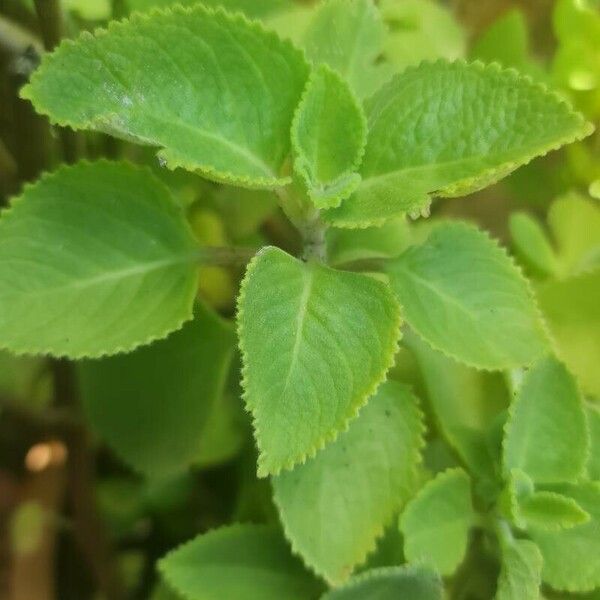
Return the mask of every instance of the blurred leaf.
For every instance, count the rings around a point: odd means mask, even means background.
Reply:
[[[523,211],[510,214],[509,227],[513,243],[515,247],[517,255],[522,259],[525,264],[536,272],[545,275],[553,275],[557,273],[558,269],[558,260],[554,250],[551,245],[542,226],[532,217]]]
[[[590,455],[588,465],[588,474],[591,480],[600,481],[600,405],[594,404],[587,404],[586,409],[587,418],[590,434],[591,442]]]
[[[538,600],[540,596],[541,573],[543,560],[539,549],[532,541],[516,539],[502,545],[502,563],[495,600]]]
[[[11,517],[9,525],[10,529],[10,549],[18,556],[28,554],[36,551],[42,543],[44,536],[44,529],[47,524],[48,520],[44,507],[37,501],[33,500],[29,500],[21,503],[17,506]]]

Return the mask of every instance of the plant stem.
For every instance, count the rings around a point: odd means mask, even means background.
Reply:
[[[18,56],[24,53],[29,48],[33,48],[39,55],[43,48],[41,42],[33,35],[19,25],[13,22],[6,17],[0,16],[0,49],[6,54],[10,56]]]

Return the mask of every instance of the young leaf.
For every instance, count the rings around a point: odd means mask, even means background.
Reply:
[[[259,475],[276,474],[312,456],[329,441],[333,441],[377,389],[392,363],[400,335],[400,309],[386,285],[366,275],[336,271],[316,263],[304,263],[271,246],[261,251],[249,264],[239,297],[238,326],[244,365],[245,401],[254,418],[255,435],[259,451]]]
[[[423,417],[409,389],[396,382],[389,381],[381,385],[377,393],[361,411],[357,419],[351,422],[349,429],[304,464],[282,473],[273,479],[274,496],[286,534],[294,550],[302,556],[307,564],[333,585],[338,585],[348,577],[356,566],[363,562],[393,515],[414,492],[418,484],[418,469],[424,433]]]
[[[511,213],[509,224],[511,236],[519,258],[522,258],[525,264],[530,267],[536,272],[545,275],[555,275],[558,270],[558,260],[556,254],[549,241],[541,225],[532,217],[524,212]]]
[[[556,343],[558,356],[564,361],[566,365],[577,377],[584,391],[600,398],[600,344],[600,336],[589,334],[600,330],[600,304],[597,300],[600,295],[600,269],[561,281],[551,281],[537,288],[537,296],[552,335]]]
[[[541,490],[526,497],[519,503],[519,512],[527,527],[534,527],[546,530],[555,531],[572,527],[589,521],[590,515],[577,504],[573,499],[554,492]]]
[[[464,195],[486,187],[538,156],[590,134],[594,128],[558,96],[512,70],[503,70],[496,64],[489,65],[440,62],[423,63],[396,76],[366,103],[369,133],[364,157],[360,171],[362,181],[356,192],[339,207],[326,211],[325,218],[336,226],[362,227],[379,223],[388,218],[409,212],[418,212],[429,207],[431,195],[449,197]]]
[[[398,567],[385,567],[367,571],[353,578],[344,586],[333,589],[322,596],[321,600],[397,600],[401,599],[412,600],[442,600],[443,596],[442,582],[436,574],[422,567],[406,566]]]
[[[308,27],[303,40],[303,45],[310,60],[317,64],[324,63],[340,74],[350,85],[359,98],[367,97],[377,89],[389,75],[389,71],[381,65],[375,63],[382,50],[385,30],[379,11],[371,0],[327,0],[320,7]]]
[[[590,455],[587,468],[590,479],[597,481],[600,481],[600,407],[597,405],[587,404],[586,409],[587,419],[589,427],[591,443],[590,448]]]
[[[198,171],[208,178],[248,187],[272,187],[288,183],[280,170],[290,150],[289,133],[294,111],[298,103],[308,75],[308,68],[300,52],[245,17],[207,9],[199,4],[191,8],[174,7],[171,11],[134,14],[129,20],[111,23],[108,29],[93,36],[86,33],[76,41],[64,41],[56,51],[44,57],[41,65],[22,92],[23,97],[31,100],[38,111],[50,117],[56,123],[78,129],[94,129],[160,148],[159,156],[172,169],[179,167]]]
[[[472,366],[488,369],[505,369],[530,363],[547,351],[546,338],[540,318],[527,283],[503,250],[484,233],[471,226],[455,221],[436,226],[424,244],[412,247],[399,257],[389,263],[387,268],[391,284],[404,309],[407,322],[433,347],[456,359]]]
[[[551,531],[530,526],[528,532],[541,550],[544,560],[542,575],[543,580],[555,589],[574,592],[586,592],[600,586],[600,482],[575,485],[566,484],[552,486],[548,490],[572,498],[585,511],[590,515],[590,520],[585,523],[566,529]]]
[[[472,504],[470,478],[462,469],[452,469],[438,475],[424,486],[406,508],[400,519],[400,528],[405,538],[405,554],[408,561],[429,565],[444,575],[451,575],[463,559],[467,548],[469,530],[474,522],[475,514]]]
[[[336,207],[355,190],[361,177],[355,172],[359,165],[366,140],[366,121],[363,111],[345,82],[334,72],[322,65],[314,71],[310,78],[294,119],[291,132],[294,155],[294,170],[306,187],[309,196],[315,207],[320,208]]]
[[[183,216],[165,187],[147,171],[123,164],[102,162],[64,167],[27,188],[0,218],[0,345],[16,353],[46,353],[74,358],[91,357],[131,350],[137,346],[165,336],[191,318],[193,301],[197,285],[196,244]]]
[[[203,445],[203,429],[213,406],[222,393],[225,379],[235,344],[235,337],[231,326],[199,304],[194,320],[165,339],[131,353],[92,361],[84,361],[79,367],[79,376],[86,415],[92,425],[123,459],[137,470],[149,476],[165,476],[184,469],[194,462]]]
[[[211,531],[194,539],[169,553],[159,562],[159,569],[166,582],[186,600],[280,600],[284,598],[292,600],[305,600],[316,597],[322,586],[304,570],[299,560],[291,556],[289,549],[280,533],[274,528],[261,525],[236,525]]]
[[[532,541],[516,539],[502,545],[502,562],[495,600],[538,600],[540,596],[541,575],[543,559],[538,547]]]
[[[525,374],[523,381],[509,410],[509,418],[506,424],[503,446],[503,461],[505,470],[521,469],[536,483],[574,482],[584,473],[589,450],[589,437],[582,399],[573,378],[559,361],[551,357],[540,361]]]

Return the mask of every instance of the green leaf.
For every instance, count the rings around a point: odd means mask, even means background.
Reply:
[[[537,288],[538,301],[555,342],[558,355],[565,363],[569,370],[575,374],[584,391],[600,398],[600,337],[589,333],[600,331],[600,304],[598,300],[600,293],[600,269],[561,281],[552,281]]]
[[[91,357],[131,350],[137,346],[165,336],[191,317],[197,282],[196,260],[198,251],[193,237],[181,213],[166,188],[145,170],[123,164],[101,162],[64,167],[27,187],[0,218],[0,345],[16,353],[46,353],[74,358]]]
[[[316,597],[322,586],[302,568],[301,562],[291,556],[289,549],[280,533],[272,527],[260,525],[235,525],[214,530],[198,537],[171,552],[159,562],[159,568],[163,577],[170,586],[187,600],[295,600],[305,600]]]
[[[558,96],[512,70],[504,70],[496,65],[439,62],[423,63],[396,76],[366,102],[369,131],[368,140],[360,172],[362,181],[356,192],[339,207],[325,212],[326,219],[337,226],[358,227],[373,225],[403,213],[417,213],[428,208],[432,196],[452,197],[468,194],[492,184],[535,157],[589,135],[594,128]]]
[[[589,450],[589,437],[582,399],[575,381],[564,366],[557,359],[550,357],[540,361],[525,374],[523,381],[509,409],[509,417],[505,427],[503,446],[503,460],[505,472],[511,469],[521,469],[536,483],[574,482],[584,473]]]
[[[76,41],[64,41],[56,51],[44,57],[41,65],[22,92],[22,96],[32,101],[37,110],[59,125],[67,125],[75,129],[95,129],[137,142],[161,148],[158,156],[171,168],[181,167],[198,171],[208,178],[248,187],[275,187],[289,182],[280,172],[290,149],[289,133],[294,110],[298,103],[308,75],[308,68],[300,52],[245,17],[212,10],[197,5],[189,9],[174,7],[171,11],[134,14],[129,20],[111,23],[107,31],[100,31],[94,36],[85,33]]]
[[[324,65],[313,71],[293,121],[291,135],[294,154],[294,169],[306,187],[310,198],[316,208],[336,207],[355,190],[361,177],[355,172],[359,166],[366,140],[366,119],[362,110],[348,86],[336,73]]]
[[[525,212],[518,212],[510,215],[509,226],[512,239],[518,256],[530,267],[537,273],[545,275],[553,275],[557,273],[558,269],[558,262],[556,254],[539,222]]]
[[[527,526],[553,531],[570,528],[589,521],[590,515],[578,505],[575,500],[554,492],[546,491],[538,491],[523,499],[519,505],[519,512]]]
[[[438,576],[434,573],[421,567],[407,566],[399,567],[385,567],[367,571],[353,578],[344,586],[330,590],[320,600],[397,600],[401,599],[412,600],[442,600],[443,596],[442,583]]]
[[[438,475],[426,484],[407,506],[400,519],[400,528],[405,538],[405,554],[408,561],[431,566],[445,576],[452,574],[464,558],[467,548],[469,531],[476,517],[472,504],[470,479],[466,472],[461,469],[451,469]]]
[[[253,0],[251,3],[246,0],[202,0],[203,6],[216,8],[221,7],[231,12],[242,12],[252,18],[261,18],[284,8],[288,5],[288,0]],[[148,11],[153,8],[162,8],[171,7],[177,4],[190,7],[198,4],[200,0],[125,0],[131,11]]]
[[[322,4],[310,23],[302,41],[308,58],[316,64],[324,63],[340,74],[349,84],[358,97],[363,98],[368,96],[376,90],[387,77],[388,71],[376,62],[382,50],[385,30],[379,11],[371,0],[328,0]]]
[[[361,411],[357,419],[350,423],[349,429],[307,462],[279,475],[273,479],[274,496],[286,534],[294,550],[303,557],[307,565],[333,585],[341,584],[375,547],[376,541],[395,514],[414,492],[418,484],[418,468],[420,464],[424,430],[423,417],[415,399],[407,387],[391,381],[382,384],[377,393]]]
[[[540,548],[544,559],[542,575],[543,580],[555,589],[574,592],[586,592],[600,586],[600,482],[575,485],[566,484],[553,486],[548,490],[571,498],[592,517],[588,522],[566,529],[551,531],[531,526],[527,532]]]
[[[78,368],[86,417],[96,430],[124,460],[138,471],[149,476],[166,476],[189,467],[196,459],[204,444],[203,428],[215,403],[222,393],[235,344],[234,332],[230,325],[199,304],[194,320],[165,339],[130,353],[93,361],[84,361]]]
[[[505,369],[531,363],[547,351],[547,342],[540,318],[527,283],[503,249],[485,233],[463,223],[447,222],[434,228],[425,243],[410,248],[387,266],[391,284],[403,307],[407,322],[433,347],[458,360],[475,367],[489,369]]]
[[[376,390],[392,363],[400,335],[400,311],[396,301],[386,285],[366,275],[337,271],[313,262],[303,263],[272,246],[259,252],[249,264],[239,297],[238,328],[244,366],[245,403],[254,416],[255,435],[259,451],[259,475],[276,474],[283,468],[288,469],[312,456],[328,442],[334,440]]]
[[[586,412],[590,435],[591,442],[589,462],[587,468],[590,479],[600,481],[600,406],[589,404],[586,407]]]
[[[538,600],[540,596],[541,575],[543,559],[538,547],[532,541],[516,539],[509,543],[504,544],[502,548],[502,562],[495,600]]]

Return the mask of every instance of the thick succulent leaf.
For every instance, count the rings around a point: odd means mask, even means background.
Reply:
[[[387,269],[391,284],[403,307],[407,322],[431,345],[456,359],[472,366],[488,369],[504,369],[531,363],[547,351],[547,341],[533,298],[526,281],[502,249],[484,233],[469,225],[456,222],[441,224],[433,229],[425,243],[410,248],[398,258],[389,262]]]
[[[174,7],[171,11],[134,14],[130,20],[111,23],[107,31],[83,35],[75,41],[64,41],[53,54],[46,55],[21,95],[31,100],[38,111],[50,117],[56,123],[78,129],[95,129],[160,148],[159,156],[171,168],[181,167],[199,171],[208,178],[249,187],[272,187],[287,183],[280,171],[290,149],[289,132],[293,116],[307,78],[308,68],[300,52],[245,17],[212,10],[197,5],[189,9]]]
[[[443,596],[442,582],[436,574],[422,567],[403,566],[399,567],[385,567],[367,571],[353,578],[344,586],[333,589],[322,596],[321,600],[397,600],[401,599],[412,600],[442,600]]]
[[[600,269],[561,281],[551,281],[537,288],[537,298],[556,345],[557,354],[565,363],[569,370],[575,374],[584,391],[600,399],[600,337],[590,333],[600,331]]]
[[[398,214],[422,211],[429,206],[431,195],[449,197],[464,195],[486,187],[537,156],[590,134],[593,129],[558,96],[512,70],[503,70],[496,64],[491,65],[439,62],[423,63],[396,76],[366,103],[369,133],[361,171],[362,181],[356,192],[338,208],[328,210],[324,216],[336,226],[361,227],[375,224]]]
[[[400,527],[405,539],[405,555],[409,562],[420,563],[430,566],[443,575],[451,575],[464,558],[467,548],[469,531],[475,520],[475,514],[472,504],[470,479],[466,472],[461,469],[452,469],[438,475],[426,484],[407,506],[400,519]]]
[[[509,410],[509,417],[505,426],[503,446],[503,460],[505,471],[521,469],[536,483],[576,482],[584,472],[589,450],[589,436],[583,402],[575,381],[563,364],[552,356],[540,361],[526,373]]]
[[[322,585],[304,570],[299,560],[293,557],[280,532],[271,527],[259,525],[236,525],[211,531],[194,539],[169,553],[158,563],[161,574],[170,587],[187,600],[280,600],[284,598],[292,600],[306,600],[317,597]]]
[[[79,365],[79,376],[85,413],[92,426],[129,465],[149,476],[165,476],[184,469],[194,462],[204,446],[204,432],[209,414],[223,391],[225,379],[235,345],[235,335],[232,327],[203,306],[198,306],[194,320],[165,339],[130,353],[97,360],[86,360]]]
[[[182,214],[165,187],[147,171],[123,164],[102,162],[64,167],[27,188],[3,214],[0,222],[0,345],[16,353],[44,353],[75,358],[94,357],[133,349],[137,346],[165,336],[191,317],[197,282],[197,246]]]
[[[392,363],[400,335],[400,311],[397,303],[386,285],[366,275],[336,271],[317,263],[305,263],[276,248],[268,247],[259,252],[249,265],[239,296],[238,329],[244,364],[245,403],[254,416],[255,435],[259,451],[259,475],[276,474],[283,468],[289,468],[313,455],[329,441],[334,440],[378,387]]]
[[[327,0],[320,7],[307,28],[302,43],[310,60],[317,64],[324,63],[336,71],[346,80],[357,95],[361,98],[371,95],[383,82],[389,74],[389,70],[376,62],[383,48],[385,29],[380,13],[371,0]]]
[[[539,549],[534,543],[528,540],[515,539],[504,544],[502,548],[502,561],[495,600],[538,600],[540,596],[541,575],[543,559]]]
[[[274,496],[286,534],[296,552],[300,554],[309,566],[333,585],[338,585],[348,577],[356,566],[362,563],[393,516],[416,490],[424,430],[423,417],[415,399],[408,388],[396,382],[389,381],[381,385],[377,393],[361,411],[357,419],[351,422],[349,429],[304,464],[282,473],[273,479]]]
[[[589,404],[586,408],[587,419],[589,427],[591,444],[590,447],[590,455],[587,467],[589,477],[593,480],[600,481],[600,406]]]
[[[535,527],[540,529],[553,530],[567,529],[589,521],[590,515],[577,504],[573,499],[554,492],[541,490],[526,497],[519,503],[519,513],[527,527]]]
[[[553,485],[547,490],[572,498],[585,511],[590,515],[590,520],[585,523],[566,529],[551,531],[530,526],[527,532],[541,550],[544,560],[542,575],[543,580],[555,589],[576,592],[586,592],[600,586],[600,482],[576,484]]]
[[[354,191],[361,178],[356,172],[360,162],[366,140],[366,119],[362,110],[349,87],[336,73],[324,65],[314,71],[310,78],[294,118],[291,134],[294,157],[294,170],[307,189],[308,195],[316,208],[325,208],[337,206]]]
[[[411,331],[404,335],[403,342],[411,350],[419,365],[425,387],[428,402],[434,417],[437,429],[463,462],[477,477],[478,481],[488,485],[496,479],[496,471],[495,458],[489,445],[487,433],[499,412],[506,408],[508,394],[504,382],[502,374],[479,371],[458,363],[432,348]]]

